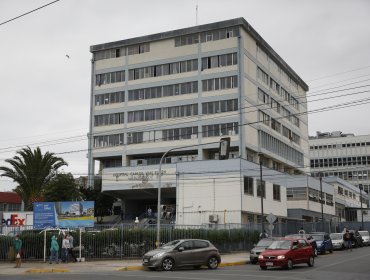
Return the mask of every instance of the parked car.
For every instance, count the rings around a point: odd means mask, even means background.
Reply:
[[[292,269],[294,264],[307,263],[311,268],[314,264],[314,250],[312,246],[308,242],[308,241],[302,238],[282,238],[278,240],[275,240],[266,250],[259,255],[259,262],[261,270],[265,270],[269,267],[284,267],[288,269]]]
[[[363,240],[363,244],[367,246],[369,246],[370,244],[370,238],[369,231],[358,231],[361,236]]]
[[[148,252],[143,256],[143,266],[153,270],[160,268],[167,271],[172,270],[176,267],[186,267],[184,266],[199,268],[204,265],[211,269],[216,269],[221,261],[221,258],[218,250],[212,243],[207,240],[191,239],[183,239],[179,240],[175,240],[163,245],[159,248]]]
[[[345,249],[345,246],[343,237],[343,233],[332,233],[331,232],[330,237],[332,241],[334,251],[335,250],[341,250]]]
[[[301,238],[305,238],[311,245],[314,249],[314,254],[316,258],[318,256],[317,243],[315,239],[311,234],[306,234],[306,233],[304,234],[294,234],[286,235],[285,237]]]
[[[258,243],[254,245],[254,247],[250,252],[250,261],[252,264],[256,264],[258,261],[258,256],[270,246],[275,239],[271,238],[263,238],[265,239],[261,239]]]
[[[353,247],[358,248],[358,247],[362,247],[363,245],[363,241],[362,237],[358,231],[356,230],[349,230],[349,232],[351,235],[353,242]]]
[[[331,253],[333,252],[333,246],[332,241],[328,233],[322,232],[312,232],[311,234],[316,241],[317,245],[317,249],[318,253],[325,254],[327,250],[328,251]]]

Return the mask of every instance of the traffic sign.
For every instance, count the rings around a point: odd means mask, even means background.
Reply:
[[[271,213],[267,215],[266,218],[266,220],[270,223],[268,224],[273,224],[277,218],[276,216]]]

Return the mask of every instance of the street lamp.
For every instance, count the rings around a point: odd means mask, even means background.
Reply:
[[[162,164],[163,160],[168,153],[174,150],[177,150],[185,148],[199,146],[220,143],[220,154],[224,152],[225,159],[228,158],[229,149],[228,147],[230,144],[230,138],[221,138],[220,141],[201,144],[190,145],[177,147],[167,150],[162,156],[160,160],[159,166],[158,179],[158,188],[157,209],[157,222],[156,243],[156,247],[159,248],[160,246],[160,220],[161,194],[161,189],[162,181],[161,183],[162,171]]]
[[[362,184],[359,184],[360,194],[361,211],[361,229],[364,230],[363,214],[362,198],[362,192],[363,188]]]
[[[321,207],[321,211],[322,227],[322,231],[326,231],[324,229],[324,221],[323,206],[323,199],[322,184],[322,173],[319,174],[320,178],[319,176],[320,186],[320,197]]]
[[[260,172],[260,184],[259,184],[261,199],[261,232],[264,233],[264,221],[263,216],[264,218],[263,198],[264,194],[263,187],[263,181],[262,168],[263,160],[263,156],[260,152],[259,156]]]

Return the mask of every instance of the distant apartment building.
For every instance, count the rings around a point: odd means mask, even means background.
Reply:
[[[324,133],[318,132],[316,136],[309,138],[310,154],[310,164],[312,177],[320,177],[320,172],[322,177],[334,176],[342,179],[357,187],[362,185],[365,192],[369,193],[370,189],[370,135],[355,136],[354,134],[345,134],[339,131],[334,132],[328,132]]]
[[[309,87],[294,71],[243,18],[235,19],[91,46],[90,50],[93,54],[89,144],[89,185],[92,185],[96,162],[102,175],[102,190],[122,199],[122,210],[129,216],[138,215],[150,208],[156,211],[156,197],[158,185],[158,165],[163,154],[170,150],[174,150],[164,158],[162,170],[163,190],[162,203],[169,206],[177,215],[176,220],[190,224],[197,213],[197,223],[209,222],[213,213],[218,213],[218,222],[237,222],[256,221],[260,212],[261,189],[258,185],[259,160],[264,165],[264,172],[275,172],[273,176],[264,178],[267,197],[272,198],[265,211],[274,211],[281,217],[286,216],[286,184],[282,177],[309,172],[307,115],[306,96]],[[219,138],[226,136],[231,139],[229,160],[218,161]]]

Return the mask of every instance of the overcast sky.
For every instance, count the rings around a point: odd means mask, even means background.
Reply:
[[[4,165],[4,159],[13,157],[16,150],[28,145],[41,147],[43,152],[48,151],[60,154],[70,165],[63,170],[77,175],[87,175],[87,135],[89,124],[90,81],[90,56],[89,47],[92,45],[193,26],[196,24],[196,5],[198,5],[198,23],[203,24],[240,17],[244,17],[255,29],[310,87],[309,111],[346,102],[352,102],[369,97],[370,69],[370,1],[366,0],[222,0],[147,0],[135,1],[113,0],[62,0],[35,12],[0,26],[0,82],[0,165]],[[370,134],[370,103],[339,109],[309,115],[309,134],[313,135],[318,131],[334,131],[351,132],[357,135]],[[0,23],[47,4],[53,0],[0,0]],[[0,177],[0,191],[9,190],[14,186],[8,178]],[[329,96],[333,98],[314,101]],[[356,87],[351,90],[337,91]]]

